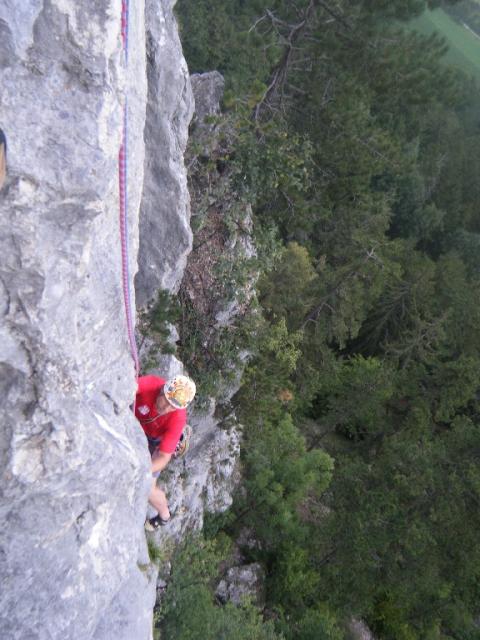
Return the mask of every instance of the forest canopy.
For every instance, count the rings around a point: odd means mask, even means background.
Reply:
[[[344,638],[343,621],[353,616],[364,618],[382,640],[479,639],[480,591],[480,405],[479,398],[480,346],[480,93],[473,79],[446,63],[447,42],[440,34],[420,34],[410,23],[429,7],[460,17],[462,3],[406,0],[178,0],[177,7],[184,50],[191,73],[218,69],[225,77],[224,117],[235,132],[224,158],[235,189],[253,207],[256,236],[273,229],[277,242],[276,259],[266,262],[258,282],[257,298],[261,316],[237,404],[245,429],[243,448],[244,491],[220,529],[232,536],[239,524],[251,526],[260,545],[250,555],[267,569],[268,592],[267,613],[278,634],[287,639],[315,640]]]

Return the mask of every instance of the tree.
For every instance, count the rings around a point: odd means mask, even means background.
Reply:
[[[208,542],[197,536],[188,539],[177,548],[172,559],[172,571],[166,592],[163,596],[159,612],[156,617],[161,636],[183,640],[282,640],[283,636],[275,633],[271,622],[264,622],[258,609],[246,601],[242,607],[237,607],[230,603],[223,606],[216,605],[214,592],[219,579],[219,564],[225,557],[227,550],[212,542]]]

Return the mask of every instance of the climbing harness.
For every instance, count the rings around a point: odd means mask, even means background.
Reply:
[[[127,95],[125,98],[123,124],[122,140],[119,152],[119,198],[120,212],[119,216],[120,224],[121,253],[122,267],[122,281],[128,336],[131,354],[135,364],[135,368],[137,379],[139,374],[139,360],[134,330],[134,325],[132,316],[129,265],[128,234],[127,218],[128,208],[127,191],[128,169],[128,155],[127,150],[128,124]],[[129,0],[122,0],[121,29],[122,41],[126,64],[128,65],[128,34]]]
[[[183,430],[174,452],[172,453],[173,458],[182,458],[187,452],[189,448],[193,432],[192,427],[187,423],[183,429]],[[147,438],[149,449],[150,454],[152,455],[160,443],[162,438],[153,438],[145,434]],[[151,422],[159,417],[157,416],[153,419],[150,419]],[[142,425],[146,423],[141,422]]]
[[[187,452],[189,448],[192,435],[193,431],[190,425],[186,424],[184,428],[178,443],[172,456],[177,459],[183,457]]]

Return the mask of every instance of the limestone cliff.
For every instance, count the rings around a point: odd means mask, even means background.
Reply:
[[[139,276],[141,297],[146,301],[159,283],[173,286],[179,279],[190,241],[185,171],[181,160],[191,109],[187,75],[169,0],[130,2],[128,65],[121,47],[121,0],[3,0],[0,5],[0,125],[8,136],[8,179],[0,194],[1,425],[0,456],[2,475],[0,501],[0,631],[2,639],[142,640],[150,638],[156,576],[149,567],[143,527],[149,481],[149,460],[144,438],[129,409],[135,390],[135,371],[128,347],[122,290],[118,211],[118,154],[123,124],[123,103],[128,94],[128,178],[130,274],[136,273],[139,211],[158,214],[142,218],[153,245],[145,250]],[[168,214],[168,229],[178,228],[178,247],[165,245],[159,221]],[[156,249],[169,263],[164,275],[156,275],[151,255]]]
[[[176,290],[182,277],[192,240],[188,189],[183,156],[187,142],[188,127],[193,111],[193,99],[187,67],[182,54],[175,20],[172,11],[173,1],[146,0],[147,24],[146,50],[148,85],[147,119],[144,134],[147,153],[140,220],[140,241],[139,268],[136,278],[137,306],[143,307],[154,298],[159,288]]]

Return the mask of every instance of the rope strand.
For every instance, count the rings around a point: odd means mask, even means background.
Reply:
[[[129,264],[128,229],[127,215],[128,211],[128,149],[127,145],[128,135],[128,109],[127,98],[125,98],[123,124],[122,141],[119,152],[119,213],[122,267],[122,283],[128,336],[131,354],[134,361],[137,379],[139,374],[139,360],[135,336],[131,300]],[[121,29],[122,42],[126,60],[128,64],[128,28],[129,6],[128,0],[122,0]]]

